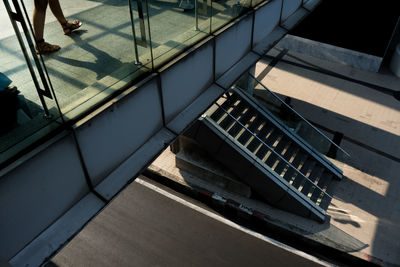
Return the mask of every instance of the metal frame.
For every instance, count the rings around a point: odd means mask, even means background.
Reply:
[[[133,38],[134,46],[135,57],[136,59],[134,64],[137,65],[142,65],[142,64],[139,59],[137,44],[136,34],[134,22],[133,11],[132,4],[132,0],[128,0],[128,5],[129,5],[131,25]]]
[[[293,134],[293,132],[288,129],[285,125],[281,124],[280,120],[278,119],[267,110],[261,106],[256,102],[252,101],[247,95],[248,94],[239,89],[234,88],[230,90],[232,90],[238,94],[248,102],[254,104],[254,108],[255,108],[265,116],[270,119],[273,124],[287,135],[295,139],[298,145],[299,145],[306,151],[311,155],[320,163],[329,170],[337,177],[342,180],[343,173],[341,169],[339,168],[325,157],[323,156],[310,145],[299,136]]]
[[[36,89],[46,117],[51,117],[46,103],[44,97],[51,99],[53,99],[48,81],[48,74],[45,68],[43,59],[40,55],[40,60],[38,56],[35,51],[35,47],[36,41],[31,38],[30,34],[34,35],[33,34],[32,28],[29,29],[25,20],[24,15],[19,4],[17,0],[12,0],[12,2],[16,12],[12,11],[10,4],[8,0],[3,0],[6,9],[23,54]],[[42,82],[44,89],[41,89],[38,78],[37,78],[34,67],[32,64],[28,50],[25,45],[17,24],[18,21],[22,28],[27,42],[29,47],[29,50],[34,61],[35,65],[40,77],[40,81]],[[26,9],[23,3],[21,1],[26,17],[27,17]],[[43,68],[40,61],[41,60],[43,65]]]

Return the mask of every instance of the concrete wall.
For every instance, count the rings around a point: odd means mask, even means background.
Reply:
[[[69,209],[89,192],[85,179],[78,153],[71,134],[59,137],[44,148],[40,148],[40,152],[35,155],[30,155],[22,165],[10,171],[0,178],[0,257],[8,260]]]
[[[262,55],[252,50],[257,45],[265,50],[280,37],[267,37],[278,27],[282,0],[273,0],[242,17],[178,57],[167,66],[96,110],[64,133],[32,151],[6,169],[0,171],[0,258],[6,261],[22,263],[34,262],[39,263],[54,252],[107,202],[144,168],[208,107],[224,90]],[[290,1],[285,4],[285,13],[295,12],[297,1]],[[222,87],[215,80],[226,81]],[[74,220],[74,214],[79,214],[79,220]],[[38,246],[42,248],[38,254]]]
[[[253,46],[257,46],[260,42],[268,36],[280,22],[280,15],[282,3],[283,0],[275,0],[270,3],[262,7],[256,11],[254,21],[253,44]]]
[[[163,122],[159,91],[156,79],[152,79],[151,81],[137,88],[133,88],[129,94],[122,97],[102,110],[95,116],[85,123],[76,128],[76,135],[82,151],[83,158],[93,185],[97,185],[104,178],[149,138],[162,128]]]
[[[219,78],[224,72],[230,68],[251,50],[252,23],[253,19],[250,15],[243,18],[243,20],[239,23],[235,23],[233,26],[229,25],[227,29],[223,29],[216,34],[215,43],[215,48],[216,52],[215,59],[215,72],[216,78]]]

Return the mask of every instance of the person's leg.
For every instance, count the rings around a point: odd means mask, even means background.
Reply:
[[[34,0],[33,20],[33,24],[34,32],[37,42],[43,40],[44,28],[46,12],[48,1],[49,0]]]
[[[48,53],[58,51],[60,48],[60,46],[50,44],[44,41],[44,30],[46,11],[48,3],[48,0],[34,0],[33,23],[34,32],[37,44],[36,47],[36,53]]]
[[[59,0],[48,0],[50,8],[52,12],[61,25],[65,25],[67,22],[67,21],[64,15],[60,5]]]
[[[71,23],[68,22],[64,15],[60,5],[59,0],[48,0],[50,8],[52,12],[63,28],[64,34],[68,34],[72,32],[74,30],[79,28],[82,24],[80,21],[76,20],[75,20]]]

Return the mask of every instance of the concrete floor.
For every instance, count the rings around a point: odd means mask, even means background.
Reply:
[[[389,72],[377,73],[372,73],[355,69],[341,64],[320,59],[311,56],[289,51],[271,70],[261,81],[276,93],[293,97],[292,106],[310,120],[330,130],[342,132],[344,136],[341,146],[350,153],[351,158],[346,160],[343,168],[345,179],[339,183],[334,193],[334,198],[328,212],[331,217],[331,225],[340,229],[369,245],[360,251],[353,253],[361,257],[363,253],[381,260],[385,263],[400,264],[400,199],[397,193],[400,188],[399,174],[400,168],[400,102],[386,91],[382,90],[321,73],[305,69],[300,66],[289,64],[293,62],[330,70],[346,76],[371,83],[392,90],[398,90],[400,86],[400,79]],[[268,66],[268,62],[259,61],[257,65],[257,75]],[[270,56],[275,56],[280,51],[276,49],[270,51]]]

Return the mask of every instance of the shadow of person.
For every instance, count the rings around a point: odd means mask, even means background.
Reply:
[[[65,47],[60,53],[53,54],[52,58],[61,62],[67,65],[73,66],[90,70],[97,74],[96,80],[99,80],[107,76],[113,76],[116,78],[115,74],[118,73],[118,70],[122,70],[128,68],[133,72],[138,69],[133,62],[123,62],[119,59],[112,56],[108,53],[100,49],[86,40],[81,39],[82,34],[87,32],[87,30],[77,30],[72,33],[69,37],[73,39],[74,43],[82,49],[94,56],[95,59],[88,60],[88,55],[86,58],[82,56],[82,59],[76,59],[63,56],[69,54],[72,50],[77,48],[74,46]],[[108,49],[110,47],[105,47]]]

